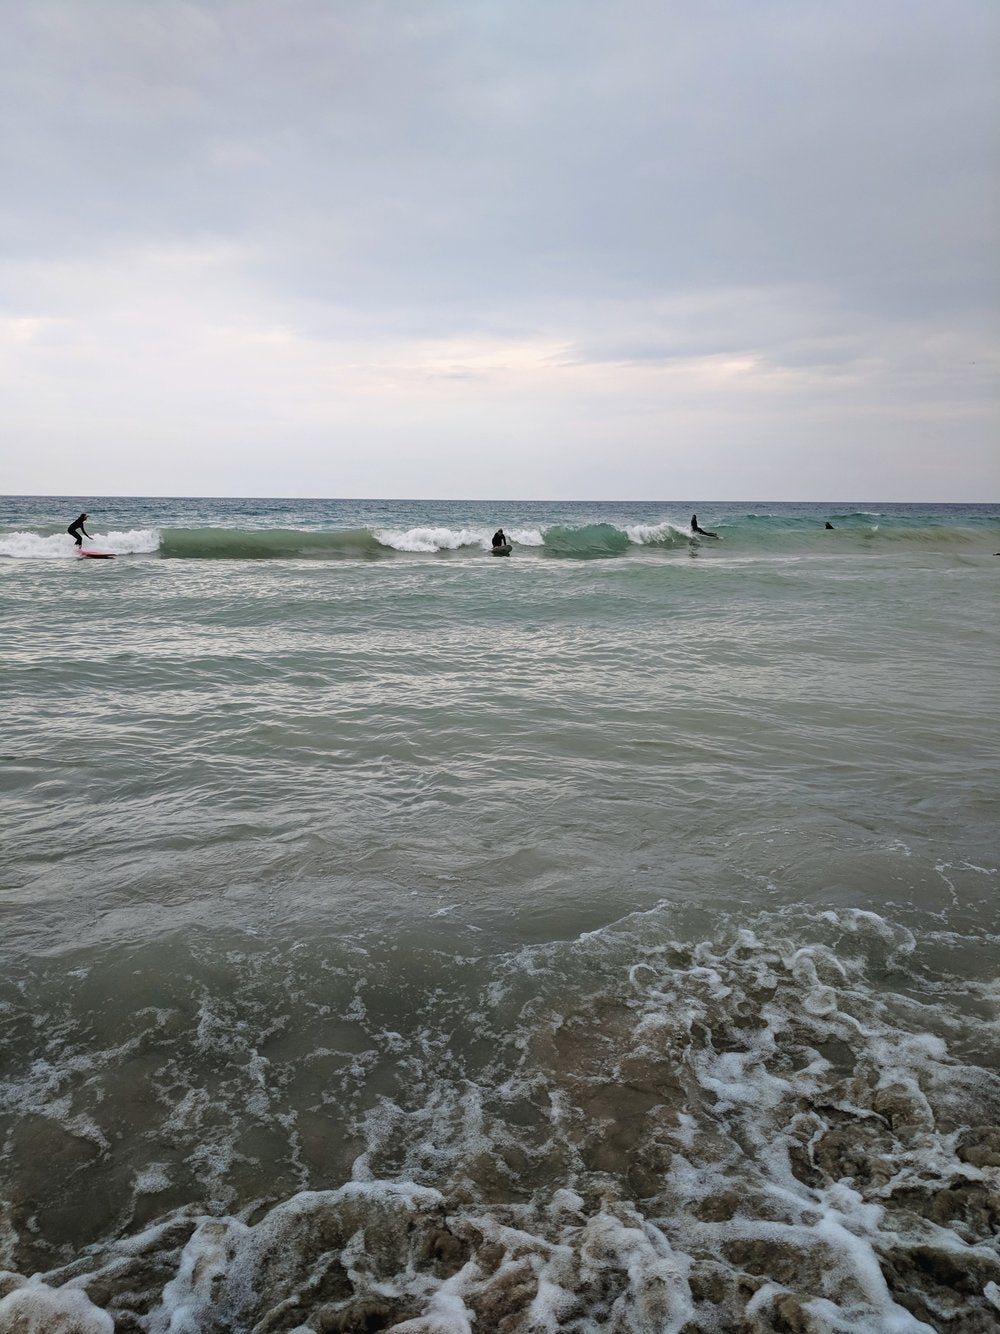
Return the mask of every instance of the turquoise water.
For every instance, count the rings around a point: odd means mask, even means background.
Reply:
[[[4,498],[0,512],[0,605],[4,635],[0,904],[2,983],[0,1314],[76,1309],[84,1327],[159,1330],[379,1328],[633,1330],[787,1329],[992,1329],[1000,1317],[997,832],[1000,509],[996,506],[531,503]],[[86,507],[94,546],[118,552],[115,561],[78,561],[64,527]],[[515,544],[510,560],[491,559],[488,538],[501,523]],[[691,511],[720,541],[690,537]]]
[[[74,554],[65,527],[83,508],[93,509],[106,549],[122,554],[197,559],[387,559],[409,555],[476,555],[489,548],[492,532],[502,523],[521,555],[583,559],[676,553],[708,554],[706,542],[692,542],[690,514],[700,510],[699,524],[735,545],[731,554],[881,552],[894,545],[923,545],[975,552],[1000,541],[1000,505],[893,505],[679,502],[472,502],[440,501],[109,498],[73,501],[45,496],[0,499],[0,557],[43,559]],[[823,525],[828,520],[839,535],[833,539]]]

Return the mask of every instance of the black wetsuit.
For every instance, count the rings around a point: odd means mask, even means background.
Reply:
[[[705,530],[698,525],[696,515],[692,515],[691,524],[691,530],[692,534],[702,535],[711,538],[718,538],[718,534],[714,532]]]
[[[92,537],[84,528],[84,522],[87,517],[85,513],[79,516],[67,529],[68,533],[73,536],[78,547],[82,546],[82,536]]]
[[[502,529],[499,529],[494,535],[492,539],[492,545],[495,549],[509,544],[505,535]]]

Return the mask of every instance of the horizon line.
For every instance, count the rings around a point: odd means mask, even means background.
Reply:
[[[189,500],[286,501],[367,502],[389,503],[408,502],[461,504],[683,504],[767,504],[790,505],[801,504],[850,505],[869,504],[896,505],[1000,505],[1000,498],[993,500],[946,499],[912,500],[871,497],[849,498],[837,497],[778,499],[764,496],[727,499],[700,497],[661,498],[619,497],[610,498],[586,497],[406,496],[312,495],[189,493],[94,492],[90,495],[96,499],[121,500]],[[83,493],[28,492],[22,493],[0,493],[1,500],[79,499]]]

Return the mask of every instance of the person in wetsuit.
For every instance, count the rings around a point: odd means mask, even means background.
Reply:
[[[75,541],[77,547],[82,547],[82,540],[83,536],[92,537],[84,528],[84,522],[90,517],[85,511],[69,526],[67,530],[70,535],[74,537]]]
[[[492,540],[492,546],[494,549],[500,547],[509,545],[508,540],[502,528],[499,528],[494,534]]]
[[[719,539],[717,533],[705,530],[698,525],[696,513],[691,515],[691,533],[711,538]]]

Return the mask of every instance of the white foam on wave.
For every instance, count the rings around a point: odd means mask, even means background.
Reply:
[[[668,519],[658,524],[636,524],[626,525],[624,530],[630,541],[637,545],[654,545],[678,539],[688,540],[691,535],[689,529]]]
[[[20,1284],[0,1299],[0,1331],[15,1331],[19,1334],[91,1334],[114,1334],[114,1321],[107,1312],[95,1306],[81,1289],[70,1282],[54,1289],[35,1277]]]
[[[533,528],[522,528],[518,529],[511,529],[508,535],[514,544],[524,546],[539,546],[544,545],[545,538],[541,530]]]
[[[42,535],[28,531],[17,531],[0,536],[0,556],[18,559],[54,559],[75,558],[77,549],[74,541],[68,533]],[[110,531],[106,533],[94,533],[89,541],[85,541],[85,549],[92,548],[120,555],[155,553],[159,547],[160,535],[158,529],[134,529],[125,531]]]
[[[428,554],[441,551],[473,547],[490,550],[493,531],[485,528],[414,527],[409,529],[376,529],[373,534],[380,543],[399,551]],[[526,546],[540,546],[545,542],[542,533],[536,529],[511,529],[507,536],[514,544]]]
[[[148,1334],[191,1334],[209,1328],[280,1328],[289,1310],[308,1327],[358,1328],[367,1320],[414,1334],[505,1328],[712,1331],[744,1324],[853,1334],[874,1329],[925,1334],[967,1309],[987,1320],[1000,1293],[1000,1255],[989,1222],[998,1208],[1000,1082],[989,1063],[963,1064],[964,1051],[988,1052],[996,1034],[977,982],[959,971],[928,978],[918,960],[923,938],[869,910],[805,908],[730,920],[706,935],[682,929],[681,910],[662,905],[569,941],[521,948],[477,980],[473,1001],[408,1031],[393,1009],[378,1018],[382,978],[367,955],[356,1015],[367,1057],[405,1064],[406,1078],[354,1103],[347,1085],[331,1089],[325,1116],[343,1117],[360,1146],[351,1181],[337,1190],[299,1191],[266,1213],[225,1200],[235,1154],[208,1162],[222,1147],[219,1087],[208,1115],[191,1096],[156,1133],[182,1145],[221,1217],[187,1206],[139,1237],[93,1247],[84,1261],[39,1277],[107,1293],[126,1311],[154,1265],[160,1286],[143,1307]],[[205,999],[198,1011],[197,1048],[240,1073],[238,1093],[254,1124],[283,1124],[281,1065],[262,1070],[259,1045],[275,1030],[238,1022],[239,1008]],[[154,1161],[135,1180],[136,1193],[159,1193],[170,1170]]]
[[[137,1174],[135,1180],[135,1190],[137,1195],[159,1193],[169,1188],[170,1184],[169,1167],[164,1163],[153,1163]]]
[[[927,1312],[945,1319],[971,1300],[949,1290],[948,1269],[977,1273],[982,1301],[992,1302],[1000,1259],[983,1226],[995,1199],[993,1112],[1000,1103],[1000,1081],[988,1070],[960,1065],[944,1036],[920,1026],[930,1022],[957,1036],[971,1016],[950,1012],[938,992],[931,1008],[873,986],[869,968],[903,967],[916,946],[912,933],[873,912],[846,909],[807,915],[789,941],[784,920],[762,919],[763,930],[737,929],[734,941],[649,941],[639,914],[627,928],[588,932],[572,946],[529,947],[513,960],[507,983],[490,989],[490,1007],[517,1015],[527,986],[537,1028],[516,1038],[521,1048],[547,1058],[494,1085],[434,1086],[422,1106],[382,1100],[369,1117],[356,1173],[373,1185],[390,1162],[411,1180],[479,1178],[480,1163],[501,1175],[530,1148],[505,1116],[505,1107],[547,1103],[551,1140],[535,1147],[536,1164],[565,1160],[571,1174],[557,1208],[523,1207],[516,1244],[495,1209],[450,1216],[449,1227],[506,1244],[505,1258],[490,1279],[499,1289],[507,1264],[534,1293],[526,1327],[555,1330],[583,1293],[611,1292],[610,1308],[587,1311],[596,1328],[712,1329],[723,1311],[735,1319],[748,1272],[764,1279],[744,1311],[766,1323],[853,1334],[877,1328],[902,1334],[925,1334],[933,1327],[897,1300],[913,1273]],[[642,1184],[643,1209],[620,1199],[610,1179],[615,1162]],[[483,1311],[482,1272],[474,1283],[458,1274],[449,1284],[470,1311]],[[566,967],[575,951],[589,982],[576,1005],[565,991]],[[623,995],[604,969],[619,952],[629,985]],[[920,1291],[923,1257],[931,1253],[938,1277],[929,1292]]]
[[[409,1235],[424,1230],[413,1226],[427,1216],[443,1213],[444,1200],[439,1192],[410,1183],[350,1183],[334,1191],[302,1191],[275,1207],[253,1228],[234,1218],[200,1220],[182,1251],[176,1276],[164,1286],[161,1307],[152,1315],[151,1334],[192,1334],[217,1326],[220,1315],[229,1327],[250,1328],[247,1311],[256,1298],[255,1287],[269,1270],[280,1283],[278,1271],[283,1265],[290,1236],[308,1245],[319,1232],[326,1232],[328,1241],[337,1243],[328,1267],[343,1267],[357,1286],[381,1290],[382,1297],[403,1297],[408,1290],[407,1266],[382,1273],[378,1252],[391,1238],[392,1261],[417,1248]],[[418,1280],[416,1285],[424,1301],[440,1284]]]

